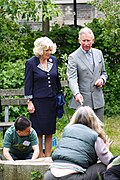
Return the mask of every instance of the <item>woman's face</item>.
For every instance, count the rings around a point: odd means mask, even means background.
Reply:
[[[50,48],[46,50],[43,50],[43,53],[42,58],[45,59],[49,59],[49,58],[52,53],[52,49]]]

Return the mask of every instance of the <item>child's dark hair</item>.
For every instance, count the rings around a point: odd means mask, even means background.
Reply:
[[[22,131],[23,131],[27,128],[31,126],[31,121],[24,117],[25,116],[19,116],[21,117],[17,117],[17,118],[14,125],[17,132],[19,130]]]

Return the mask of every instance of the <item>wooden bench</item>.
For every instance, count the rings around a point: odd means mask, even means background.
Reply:
[[[8,127],[12,126],[14,123],[15,122],[0,122],[0,128],[2,128],[3,134],[3,138],[4,136],[4,135]]]
[[[1,105],[5,107],[4,114],[4,122],[0,122],[0,128],[4,129],[3,130],[3,136],[7,128],[11,126],[12,124],[12,122],[9,122],[9,107],[12,106],[16,106],[27,105],[27,102],[25,98],[24,97],[24,89],[0,89]],[[63,87],[64,87],[68,86],[67,81],[61,81],[62,88]]]
[[[24,90],[22,89],[0,89],[1,105],[5,107],[4,114],[4,122],[0,122],[0,128],[2,128],[3,132],[3,136],[4,136],[6,129],[12,125],[13,123],[14,122],[9,122],[9,107],[12,106],[27,105],[26,99],[24,97]]]

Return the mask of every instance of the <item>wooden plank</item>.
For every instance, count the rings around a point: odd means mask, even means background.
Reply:
[[[15,123],[13,122],[0,122],[0,127],[9,127],[13,125]]]
[[[13,125],[14,125],[14,122],[0,122],[0,128],[2,128],[3,132],[3,139],[4,137],[5,133],[8,128]]]
[[[24,89],[0,89],[0,96],[18,96],[16,95],[24,96]]]
[[[8,106],[11,105],[27,105],[27,100],[23,98],[19,98],[17,99],[1,99],[1,105],[5,105],[3,106],[8,105]]]
[[[0,96],[7,96],[5,97],[10,96],[24,96],[24,89],[23,88],[21,89],[0,89]],[[68,84],[67,80],[63,80],[65,81],[61,81],[61,86],[64,87],[68,86]]]
[[[65,81],[61,81],[61,86],[64,87],[68,86],[68,84],[67,80],[63,80]]]

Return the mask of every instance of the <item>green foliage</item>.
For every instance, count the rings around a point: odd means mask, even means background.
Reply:
[[[62,12],[61,11],[56,4],[56,3],[50,0],[44,0],[43,2],[42,0],[42,5],[43,13],[42,14],[44,22],[46,19],[47,19],[51,20],[53,16],[54,17],[55,17],[61,14]]]
[[[35,21],[35,20],[39,20],[39,18],[38,13],[41,6],[41,3],[40,3],[36,5],[34,0],[18,0],[20,1],[12,0],[1,0],[0,3],[0,8],[1,6],[0,10],[1,14],[6,16],[6,15],[13,20],[18,20],[20,18],[27,20],[27,21],[31,19]]]
[[[58,16],[61,12],[61,11],[56,4],[56,3],[50,0],[39,1],[31,0],[18,0],[20,1],[12,0],[8,0],[10,1],[5,0],[1,0],[0,3],[0,9],[1,15],[5,15],[4,16],[8,15],[12,20],[16,20],[23,19],[26,21],[32,20],[35,21],[39,21],[40,17],[39,16],[39,12],[41,8],[43,11],[42,15],[44,22],[48,17],[48,19],[52,19],[52,17],[54,17]]]
[[[116,67],[116,62],[117,64],[119,60],[120,61],[120,26],[120,15],[119,17],[120,11],[120,4],[118,1],[114,0],[106,0],[102,1],[98,0],[94,0],[94,1],[90,3],[100,11],[103,12],[104,18],[99,18],[98,20],[102,30],[101,35],[101,36],[103,43],[103,47],[102,47],[105,52],[105,53],[108,58],[109,55],[109,66],[113,68],[115,64]]]
[[[57,53],[56,53],[59,58],[62,54],[69,54],[73,51],[78,47],[79,47],[78,40],[78,35],[79,29],[82,27],[75,28],[77,27],[65,25],[61,27],[60,26],[56,24],[56,25],[52,27],[52,29],[48,34],[48,35],[53,41],[54,42],[57,44],[58,50],[57,48]]]
[[[62,54],[60,58],[61,59],[61,63],[59,67],[58,68],[60,79],[63,81],[67,79],[67,74],[66,73],[67,69],[67,65],[68,55],[66,54]]]
[[[31,174],[31,180],[41,180],[42,178],[42,174],[38,171],[32,171]]]
[[[11,61],[11,62],[15,62],[15,60],[22,59],[25,57],[27,57],[27,51],[24,49],[22,41],[20,41],[20,39],[22,35],[22,33],[20,33],[20,30],[18,24],[17,24],[9,19],[5,17],[0,19],[0,28],[1,34],[0,45],[1,43],[0,50],[0,55],[1,59],[0,60],[2,64],[1,64],[1,68],[3,68],[4,64],[5,63]],[[4,23],[5,22],[7,23]]]
[[[24,69],[25,61],[17,60],[17,61],[13,63],[14,62],[9,62],[11,61],[2,64],[3,68],[1,75],[0,87],[5,88],[3,89],[12,88],[18,88],[23,87],[24,77]]]
[[[113,71],[113,69],[107,65],[107,62],[106,64],[106,71],[107,69],[108,78],[107,82],[104,88],[104,94],[106,103],[105,106],[105,113],[109,116],[116,114],[120,114],[120,96],[119,92],[120,86],[120,67],[118,70],[116,67],[116,71]]]

